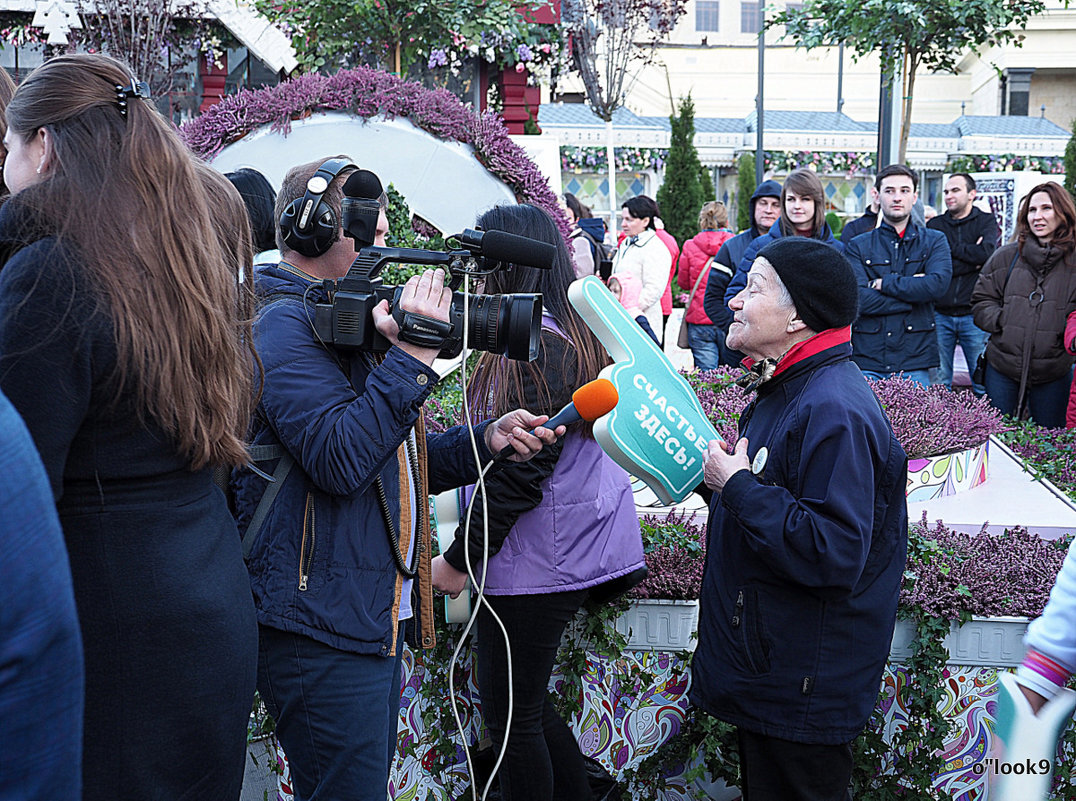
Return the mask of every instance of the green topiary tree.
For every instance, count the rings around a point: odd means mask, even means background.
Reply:
[[[705,193],[700,182],[701,164],[693,142],[695,131],[693,102],[689,95],[680,101],[678,117],[670,117],[671,131],[671,141],[665,168],[665,178],[656,196],[666,228],[681,244],[696,234],[698,214],[704,200]]]
[[[745,230],[752,224],[751,216],[750,199],[757,186],[755,179],[755,158],[753,153],[744,152],[737,161],[737,215],[736,220],[737,230]]]
[[[1063,161],[1065,172],[1064,186],[1076,200],[1076,120],[1072,122],[1073,128],[1073,135],[1068,142],[1064,154]]]
[[[700,182],[703,192],[703,203],[717,200],[716,195],[714,178],[714,174],[712,170],[705,166],[700,166]]]

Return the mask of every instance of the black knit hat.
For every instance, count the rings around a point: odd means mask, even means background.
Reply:
[[[858,315],[858,288],[852,268],[846,258],[835,248],[817,240],[796,236],[780,237],[757,252],[757,257],[766,259],[780,278],[792,299],[800,318],[814,332],[851,325]]]

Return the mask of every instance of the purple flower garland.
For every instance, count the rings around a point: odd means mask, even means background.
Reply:
[[[405,119],[438,139],[472,145],[476,159],[492,174],[514,190],[518,201],[541,207],[551,215],[564,236],[568,235],[567,221],[548,182],[522,148],[510,139],[502,120],[493,112],[478,115],[445,89],[431,90],[383,71],[361,66],[330,75],[310,74],[295,77],[277,85],[256,90],[239,90],[180,128],[180,134],[189,147],[202,158],[211,159],[226,146],[263,127],[288,134],[292,121],[327,111],[343,111],[365,120],[379,116]]]

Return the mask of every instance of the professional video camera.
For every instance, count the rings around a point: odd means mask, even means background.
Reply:
[[[404,341],[427,347],[441,347],[440,358],[453,358],[463,350],[464,293],[457,291],[465,275],[480,278],[514,263],[544,269],[551,268],[556,249],[550,244],[499,231],[485,232],[469,229],[447,240],[452,248],[446,252],[373,246],[382,189],[378,176],[366,170],[358,170],[349,177],[343,188],[342,223],[345,234],[361,248],[344,278],[325,282],[330,301],[316,305],[315,328],[320,339],[341,349],[387,350],[391,344],[373,328],[372,310],[381,300],[388,299]],[[541,294],[469,295],[465,298],[468,311],[467,344],[470,348],[504,355],[511,359],[531,361],[537,357],[541,326],[542,303]],[[387,263],[403,263],[445,267],[453,294],[448,324],[420,315],[405,314],[397,305],[403,287],[385,285],[378,276]]]

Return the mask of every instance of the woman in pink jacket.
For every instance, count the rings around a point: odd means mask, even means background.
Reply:
[[[684,244],[680,260],[677,281],[681,288],[690,292],[698,280],[698,287],[686,312],[689,344],[696,368],[703,370],[713,370],[721,364],[736,366],[740,362],[725,345],[725,332],[711,322],[703,307],[708,282],[712,277],[727,284],[731,277],[731,270],[713,259],[723,244],[735,234],[728,227],[728,211],[722,202],[708,202],[702,208],[699,215],[700,233]]]

